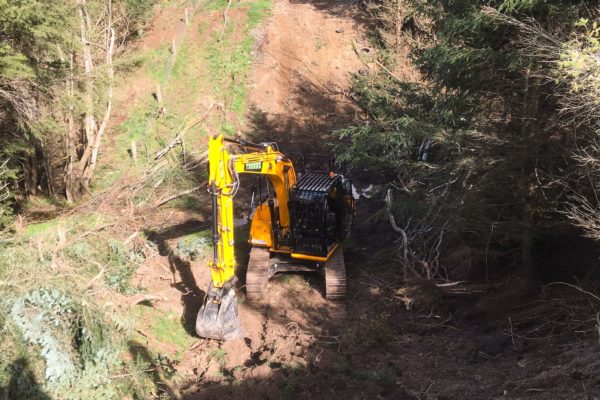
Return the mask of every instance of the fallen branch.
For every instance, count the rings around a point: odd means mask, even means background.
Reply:
[[[400,228],[397,224],[394,216],[392,212],[392,204],[393,202],[392,189],[388,189],[386,194],[385,201],[385,213],[388,220],[393,230],[401,235],[402,240],[403,258],[404,269],[403,272],[403,277],[405,280],[408,278],[407,273],[408,268],[410,268],[409,264],[408,251],[408,237],[404,229]],[[414,270],[412,272],[419,276]]]
[[[124,242],[125,245],[127,245],[134,239],[138,236],[139,232],[135,232],[127,238]]]
[[[582,293],[583,293],[590,296],[596,300],[600,302],[600,297],[588,291],[587,291],[580,287],[575,285],[564,282],[551,282],[544,287],[547,287],[553,285],[561,284],[575,289]]]
[[[182,124],[183,127],[172,141],[164,148],[158,152],[155,157],[155,161],[157,161],[166,155],[170,150],[183,142],[183,135],[190,129],[194,127],[206,119],[210,113],[213,107],[212,103],[211,105],[204,114],[197,119],[193,121]]]
[[[159,160],[161,158],[165,155],[173,148],[180,144],[182,139],[182,132],[180,132],[166,147],[159,151],[155,157],[155,161]]]
[[[232,1],[233,0],[228,0],[228,3],[226,9],[224,10],[223,17],[224,20],[221,32],[218,40],[219,42],[222,40],[224,33],[225,32],[228,20],[228,11],[231,5]]]
[[[467,281],[458,281],[458,282],[440,283],[436,284],[436,286],[441,288],[444,287],[451,287],[461,285],[465,283],[467,283]]]
[[[95,282],[96,282],[102,278],[105,272],[105,268],[99,263],[94,261],[92,262],[100,268],[100,269],[99,273],[94,277],[85,285],[84,290],[85,291],[86,291],[92,288]]]
[[[188,195],[200,189],[200,186],[197,186],[193,188],[176,194],[168,197],[165,199],[158,202],[153,206],[158,207],[159,207],[173,200],[183,196]]]

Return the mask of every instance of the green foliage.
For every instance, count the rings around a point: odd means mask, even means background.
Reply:
[[[13,211],[14,194],[11,188],[11,183],[17,179],[16,170],[8,167],[8,160],[4,161],[5,162],[0,161],[0,232],[8,229],[12,221]]]
[[[34,0],[1,0],[0,5],[0,34],[3,44],[0,56],[0,76],[5,79],[18,78],[30,78],[36,74],[44,73],[43,68],[52,67],[53,58],[57,56],[57,45],[64,48],[71,44],[70,30],[76,25],[74,21],[75,11],[74,3],[57,0],[44,1]],[[23,75],[24,71],[28,71],[27,75]]]
[[[574,15],[586,15],[585,5],[562,1],[513,0],[499,1],[443,1],[441,7],[428,0],[412,0],[406,13],[417,28],[420,36],[412,52],[413,67],[421,73],[422,82],[400,81],[386,71],[355,79],[354,88],[364,109],[368,110],[373,119],[366,124],[347,127],[336,132],[341,141],[334,148],[341,160],[349,163],[355,170],[368,171],[369,178],[396,190],[396,200],[392,209],[397,221],[420,247],[409,247],[409,255],[421,254],[415,265],[430,265],[441,260],[431,252],[440,252],[442,236],[448,241],[468,243],[476,264],[485,261],[479,257],[521,246],[524,253],[531,251],[531,245],[521,242],[524,230],[544,230],[562,222],[553,217],[560,192],[551,185],[544,186],[538,175],[560,176],[570,154],[570,143],[559,143],[551,139],[549,124],[555,124],[559,113],[554,98],[556,88],[542,82],[549,62],[536,57],[543,51],[533,52],[521,43],[518,19],[534,18],[542,25],[558,31],[571,29]],[[584,42],[595,55],[596,27],[585,20],[580,23],[583,34],[563,54],[558,63],[565,73],[580,77],[570,80],[574,92],[582,84],[591,64],[584,53],[575,50]],[[403,49],[397,49],[393,8],[384,5],[375,8],[374,14],[382,23],[375,44],[382,47],[380,61],[393,71],[395,60],[402,56]],[[491,18],[482,6],[494,7],[510,15],[503,19]],[[513,253],[516,257],[497,262],[517,266],[521,260],[518,253]],[[507,18],[515,18],[517,22],[506,23]]]
[[[0,6],[0,106],[3,110],[0,120],[0,165],[7,159],[8,174],[0,174],[0,187],[7,184],[17,190],[24,163],[29,156],[35,152],[35,143],[40,139],[40,131],[46,127],[42,118],[39,105],[48,99],[48,87],[59,81],[62,76],[63,66],[60,61],[60,49],[70,48],[73,44],[70,34],[75,14],[74,3],[57,0],[42,1],[36,0],[29,1],[21,0],[8,1],[2,0]],[[6,223],[7,217],[14,206],[14,196],[3,200],[0,194],[0,230]]]
[[[23,341],[39,349],[39,354],[44,360],[44,373],[47,390],[65,399],[102,398],[117,398],[121,395],[119,389],[110,383],[110,372],[119,370],[124,366],[118,357],[119,348],[115,345],[109,329],[111,323],[103,318],[103,314],[81,299],[76,299],[55,288],[43,288],[27,292],[13,300],[10,310],[10,318],[21,334]],[[26,393],[30,388],[16,389],[15,395]]]
[[[180,258],[194,260],[206,251],[211,245],[211,235],[210,231],[199,231],[198,233],[189,235],[178,240],[178,242],[174,253]]]
[[[106,253],[108,259],[106,263],[109,269],[105,277],[108,286],[119,292],[124,293],[131,294],[135,291],[130,285],[130,281],[135,271],[139,266],[143,260],[143,254],[139,252],[127,250],[120,241],[108,240],[107,244],[108,250]]]
[[[154,6],[159,3],[160,0],[121,0],[125,7],[127,15],[131,21],[138,25],[135,25],[132,27],[136,29],[143,25],[151,18],[153,14]]]
[[[10,242],[0,242],[0,298],[0,322],[2,327],[0,345],[0,386],[8,389],[10,398],[48,399],[48,397],[64,399],[121,399],[136,392],[144,393],[152,383],[141,379],[143,366],[141,361],[123,361],[118,355],[127,348],[127,341],[132,326],[129,315],[120,315],[117,308],[96,298],[86,285],[93,280],[95,288],[103,285],[103,280],[96,278],[103,275],[107,281],[102,290],[109,290],[110,285],[121,291],[132,291],[128,279],[142,260],[142,255],[124,246],[121,242],[96,229],[106,225],[107,218],[92,214],[68,218],[61,218],[51,222],[29,226],[27,232],[14,237]],[[67,242],[60,245],[58,231],[66,234]],[[110,379],[116,375],[122,375],[121,380]]]
[[[92,74],[87,74],[83,71],[80,15],[81,7],[85,7],[93,26],[105,26],[108,4],[103,0],[89,0],[81,4],[75,1],[51,0],[0,0],[0,106],[4,111],[0,117],[0,157],[7,156],[10,160],[10,168],[18,172],[18,178],[11,178],[11,184],[19,188],[23,186],[29,192],[36,192],[38,185],[45,189],[60,191],[65,162],[69,157],[64,153],[72,150],[62,142],[68,129],[77,130],[81,128],[85,93],[92,91],[95,118],[99,121],[106,106],[108,81],[108,68],[100,61],[106,58],[105,49],[99,44],[105,42],[105,29],[91,27],[89,41],[94,45],[91,49],[95,66]],[[159,0],[114,0],[112,4],[113,26],[120,48],[126,40],[138,35],[153,14],[154,6]],[[115,62],[117,74],[122,73],[132,66]],[[23,176],[32,178],[35,182],[25,179],[25,185],[17,185],[17,181],[23,182]],[[74,86],[66,85],[66,78],[73,79]],[[73,143],[74,147],[81,148],[85,143]],[[67,119],[75,126],[68,127]]]

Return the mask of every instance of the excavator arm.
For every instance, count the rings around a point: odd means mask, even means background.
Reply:
[[[198,336],[223,340],[231,340],[241,336],[242,332],[238,314],[237,300],[235,295],[236,271],[233,207],[233,199],[239,188],[239,174],[244,173],[264,175],[270,180],[279,203],[277,217],[275,217],[273,202],[267,202],[258,206],[256,212],[265,215],[262,219],[255,219],[251,232],[252,243],[269,247],[276,245],[276,238],[281,233],[275,231],[289,229],[290,219],[288,204],[290,189],[296,182],[296,176],[291,162],[269,145],[256,145],[239,140],[227,139],[221,135],[209,137],[208,153],[209,169],[208,189],[212,200],[213,223],[212,230],[213,258],[208,264],[211,271],[212,280],[207,292],[204,303],[197,317],[196,330]],[[231,154],[227,148],[227,142],[251,152],[240,154]]]

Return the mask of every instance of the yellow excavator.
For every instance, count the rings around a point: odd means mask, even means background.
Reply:
[[[236,282],[236,271],[233,200],[240,186],[240,174],[256,175],[259,185],[253,186],[250,208],[251,222],[249,236],[251,248],[246,276],[246,298],[251,301],[263,301],[270,278],[279,273],[299,271],[319,272],[325,277],[325,297],[331,300],[342,300],[346,294],[346,275],[341,241],[348,235],[354,219],[356,206],[350,181],[334,170],[334,163],[328,159],[326,168],[313,168],[315,164],[306,162],[306,157],[301,157],[302,168],[297,174],[292,161],[279,151],[275,143],[254,144],[243,140],[226,138],[222,134],[209,137],[208,152],[209,177],[208,189],[212,199],[213,222],[212,227],[213,258],[208,265],[211,271],[212,280],[196,321],[196,332],[201,337],[223,340],[232,340],[242,335],[235,290]]]
[[[242,335],[235,290],[237,280],[236,275],[233,200],[240,186],[240,174],[255,175],[259,184],[253,187],[250,208],[251,221],[249,240],[251,248],[246,277],[246,298],[251,301],[263,301],[270,278],[279,273],[299,271],[320,272],[325,279],[325,297],[330,300],[342,300],[346,295],[346,273],[341,242],[349,233],[354,219],[356,208],[351,182],[334,170],[334,163],[328,158],[326,168],[314,168],[315,163],[307,163],[307,156],[300,157],[301,167],[297,175],[293,162],[279,151],[275,143],[254,144],[243,140],[226,138],[222,134],[209,137],[208,152],[208,189],[212,199],[213,222],[212,227],[213,258],[208,264],[213,277],[196,320],[196,333],[201,337],[223,340],[232,340]]]

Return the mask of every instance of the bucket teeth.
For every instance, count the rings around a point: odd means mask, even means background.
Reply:
[[[206,297],[204,303],[197,316],[196,325],[196,333],[201,337],[227,341],[236,339],[242,336],[242,331],[238,313],[238,306],[234,288],[226,288],[216,289],[210,288]]]

